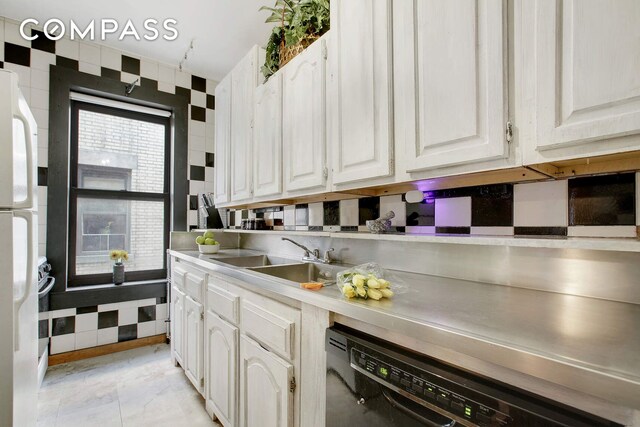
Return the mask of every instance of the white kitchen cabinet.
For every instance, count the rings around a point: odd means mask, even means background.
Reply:
[[[276,73],[265,83],[257,87],[255,91],[254,132],[253,160],[254,198],[269,196],[280,195],[282,191],[282,73]]]
[[[184,317],[185,321],[184,336],[184,368],[187,376],[197,390],[202,392],[204,380],[203,365],[204,352],[203,343],[204,317],[204,312],[203,305],[187,295],[185,299],[184,309],[185,313]]]
[[[184,348],[184,316],[185,294],[178,287],[174,286],[172,288],[171,313],[171,343],[173,358],[182,366],[184,366],[183,362]]]
[[[605,154],[640,149],[640,2],[633,0],[601,1],[593,0],[578,1],[570,0],[533,0],[522,2],[522,10],[517,16],[518,28],[522,38],[522,45],[516,50],[518,70],[523,74],[523,95],[521,102],[525,119],[520,123],[523,139],[525,164]]]
[[[507,60],[506,1],[435,0],[423,1],[397,0],[393,2],[394,69],[396,137],[405,151],[406,172],[413,172],[498,159],[509,157],[509,148],[505,136],[508,106],[507,95]]]
[[[216,87],[215,92],[216,103],[215,118],[215,148],[214,167],[215,165],[214,200],[216,205],[224,204],[230,201],[230,155],[229,155],[231,135],[231,75],[227,75]]]
[[[212,311],[207,309],[206,319],[205,346],[205,392],[206,408],[210,415],[214,414],[225,427],[232,427],[237,425],[237,411],[238,375],[237,366],[239,329],[225,321]]]
[[[293,365],[285,361],[278,356],[262,347],[256,342],[242,334],[240,341],[240,374],[241,384],[240,389],[241,427],[288,427],[293,426],[293,404],[294,390]]]
[[[330,106],[331,122],[332,184],[341,184],[388,176],[394,173],[393,158],[393,107],[392,54],[392,0],[350,0],[331,2],[331,43],[329,51],[330,59]]]
[[[283,183],[285,192],[303,194],[325,191],[327,187],[328,174],[326,154],[326,72],[325,39],[321,38],[292,60],[281,70],[283,81],[283,116],[282,120],[283,156]]]
[[[247,200],[252,197],[252,173],[253,163],[252,158],[254,96],[254,92],[258,82],[258,71],[259,49],[256,45],[235,67],[231,73],[231,125],[230,148],[230,172],[231,176],[230,187],[230,196],[232,202]]]

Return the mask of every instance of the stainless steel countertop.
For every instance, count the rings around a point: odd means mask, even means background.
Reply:
[[[169,251],[172,255],[244,282],[249,286],[306,303],[396,332],[424,342],[429,342],[492,363],[630,408],[640,409],[640,306],[631,304],[504,286],[395,271],[391,272],[404,287],[393,299],[380,301],[345,300],[336,286],[326,287],[319,291],[308,291],[281,279],[248,270],[231,267],[211,259],[262,253],[256,251],[237,249],[221,251],[218,255],[201,255],[196,251]],[[339,270],[346,267],[330,266],[326,268]]]

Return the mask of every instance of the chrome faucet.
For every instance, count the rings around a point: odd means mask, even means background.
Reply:
[[[334,248],[331,248],[324,252],[324,256],[320,259],[320,253],[319,249],[314,249],[312,250],[301,244],[291,239],[284,237],[280,238],[284,241],[288,241],[302,249],[305,252],[301,260],[305,262],[310,262],[328,264],[332,263],[333,261],[331,258],[330,253],[334,251]]]

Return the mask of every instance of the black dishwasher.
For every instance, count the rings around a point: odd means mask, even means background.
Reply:
[[[326,337],[327,367],[326,426],[333,427],[449,426],[519,426],[530,427],[563,426],[579,427],[616,426],[620,425],[479,375],[470,373],[425,356],[340,325],[327,329]]]

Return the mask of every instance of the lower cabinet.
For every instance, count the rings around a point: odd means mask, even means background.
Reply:
[[[187,376],[197,390],[202,392],[204,386],[203,357],[204,353],[203,342],[204,320],[204,312],[203,305],[186,295],[184,307],[185,315],[184,351],[183,366]]]
[[[182,366],[184,365],[183,361],[184,347],[184,314],[185,294],[181,290],[174,286],[172,289],[171,318],[171,342],[174,359]]]
[[[206,408],[209,415],[217,417],[221,424],[226,427],[232,427],[237,425],[237,415],[238,375],[237,371],[238,341],[239,334],[238,329],[215,314],[211,310],[207,310],[206,316],[205,333],[205,392]]]
[[[293,411],[295,384],[293,374],[293,365],[266,349],[250,338],[242,334],[240,342],[240,389],[241,427],[286,427],[293,426]]]

